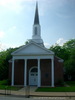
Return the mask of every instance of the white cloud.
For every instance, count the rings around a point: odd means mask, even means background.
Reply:
[[[16,26],[13,26],[6,31],[7,32],[1,31],[0,32],[0,38],[4,38],[4,35],[5,37],[8,32],[13,32],[16,28]]]
[[[4,31],[0,31],[0,38],[3,38],[5,34],[5,32]]]
[[[44,44],[46,48],[50,48],[50,44],[48,43],[44,43]]]
[[[1,43],[0,41],[0,51],[7,50],[5,49],[12,48],[19,47],[19,45],[12,44],[8,43],[9,44],[5,43]]]
[[[0,51],[6,50],[7,46],[4,44],[0,43]]]
[[[4,49],[11,48],[9,47],[13,48],[17,47],[15,44],[13,45],[9,43],[9,44],[4,43],[2,44],[4,48]]]
[[[61,46],[68,40],[62,39],[64,38],[60,38],[55,42]]]
[[[22,7],[21,2],[24,0],[0,0],[0,6],[2,6],[9,9],[9,10],[13,10],[13,11],[17,12],[21,11]]]

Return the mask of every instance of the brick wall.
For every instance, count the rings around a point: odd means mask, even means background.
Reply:
[[[51,86],[51,60],[49,59],[41,59],[40,61],[41,75],[41,85],[44,86]],[[14,74],[15,78],[13,79],[15,79],[14,83],[15,81],[15,85],[24,85],[24,60],[15,60],[15,64],[14,69],[15,67]],[[56,57],[55,56],[54,63],[54,67],[55,75],[54,73],[55,79],[54,77],[55,81],[55,85],[59,80],[63,80],[63,63],[58,62],[59,59]],[[38,65],[38,63],[37,59],[32,59],[34,60],[27,60],[27,84],[29,84],[29,72],[30,68]],[[11,79],[11,74],[12,74],[11,70],[12,66],[11,65],[13,64],[9,63],[9,79]]]

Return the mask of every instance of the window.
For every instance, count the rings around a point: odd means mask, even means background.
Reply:
[[[34,76],[34,74],[31,74],[31,76]]]
[[[33,72],[38,72],[38,69],[36,68],[34,68],[30,71]]]

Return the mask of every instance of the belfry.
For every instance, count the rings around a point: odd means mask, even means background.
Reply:
[[[43,47],[44,43],[43,45],[43,40],[41,38],[41,27],[39,21],[38,6],[38,3],[36,3],[35,18],[34,18],[33,31],[32,40],[40,45],[42,45]]]

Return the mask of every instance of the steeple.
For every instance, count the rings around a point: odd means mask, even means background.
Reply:
[[[39,24],[39,19],[38,8],[38,2],[36,2],[36,6],[35,15],[34,24]]]
[[[39,23],[39,19],[38,6],[38,2],[36,2],[35,17],[34,18],[33,31],[32,37],[32,41],[36,42],[38,44],[43,46],[43,40],[41,38],[41,27]]]

